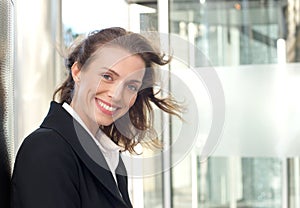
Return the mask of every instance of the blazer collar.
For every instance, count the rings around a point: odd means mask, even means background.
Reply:
[[[50,109],[46,117],[41,125],[42,128],[48,128],[52,129],[62,136],[65,140],[69,143],[76,153],[98,180],[122,203],[127,206],[131,207],[129,199],[125,199],[128,197],[127,184],[124,183],[124,180],[126,180],[126,176],[118,175],[119,189],[117,186],[104,157],[99,148],[93,140],[87,131],[68,113],[63,109],[61,104],[51,101]],[[122,172],[126,175],[126,170],[124,164],[121,162],[118,168],[123,170],[115,172]],[[118,191],[121,191],[123,198],[121,196]],[[126,187],[122,186],[126,185]]]
[[[126,175],[127,175],[125,166],[121,158],[122,157],[120,157],[118,166],[116,171],[116,175],[118,183],[118,186],[121,193],[125,202],[131,206],[130,197],[129,199],[128,190],[128,181]]]

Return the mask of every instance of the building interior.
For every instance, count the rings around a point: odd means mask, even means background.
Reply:
[[[158,135],[165,145],[163,151],[156,152],[145,149],[142,154],[133,158],[147,165],[141,167],[134,164],[128,168],[129,176],[129,189],[134,207],[157,208],[300,208],[300,64],[300,0],[112,0],[108,1],[86,0],[45,0],[41,1],[29,0],[0,0],[0,116],[0,207],[9,207],[9,182],[16,153],[24,138],[41,123],[47,112],[52,93],[65,76],[63,58],[67,48],[77,38],[90,32],[112,26],[120,26],[132,31],[145,34],[162,47],[166,53],[173,56],[172,62],[165,67],[163,75],[165,82],[159,83],[167,93],[171,93],[180,100],[184,100],[187,105],[187,111],[183,114],[185,122],[156,111]]]

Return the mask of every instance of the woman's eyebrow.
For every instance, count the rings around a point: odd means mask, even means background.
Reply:
[[[103,69],[108,70],[105,72],[110,72],[114,74],[119,77],[120,75],[118,73],[111,69],[106,67],[103,67]]]
[[[133,82],[141,84],[143,82],[139,80],[132,79],[132,80],[127,81],[129,82]]]

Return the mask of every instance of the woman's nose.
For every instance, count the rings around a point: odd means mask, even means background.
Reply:
[[[113,99],[111,100],[118,101],[122,98],[123,93],[123,89],[122,84],[117,83],[112,85],[111,85],[108,91],[109,98],[110,97]]]

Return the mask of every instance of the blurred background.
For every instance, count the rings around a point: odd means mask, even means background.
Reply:
[[[146,164],[154,169],[165,170],[141,177],[130,177],[130,193],[134,207],[157,208],[286,208],[300,208],[300,85],[300,0],[112,0],[108,1],[100,0],[0,0],[0,154],[0,207],[8,207],[9,181],[15,155],[23,139],[41,123],[47,112],[54,90],[65,77],[63,62],[64,49],[79,35],[85,35],[94,30],[115,26],[120,26],[135,32],[143,32],[156,31],[167,36],[167,49],[175,55],[175,59],[166,69],[177,76],[171,76],[167,88],[180,99],[191,100],[190,104],[197,118],[193,125],[184,127],[185,134],[177,134],[183,125],[179,121],[158,113],[157,127],[163,129],[160,135],[165,144],[172,145],[177,139],[190,140],[190,131],[197,131],[196,135],[192,134],[195,141],[189,150],[179,160],[175,151],[170,151],[168,155],[161,155],[158,162]],[[203,157],[203,144],[213,128],[214,113],[219,112],[211,106],[212,98],[204,83],[193,83],[185,79],[187,73],[193,71],[194,75],[200,74],[203,67],[215,71],[222,86],[221,92],[224,97],[220,101],[224,108],[219,117],[225,119],[218,137],[209,152],[208,157]],[[191,93],[184,93],[183,86]]]

